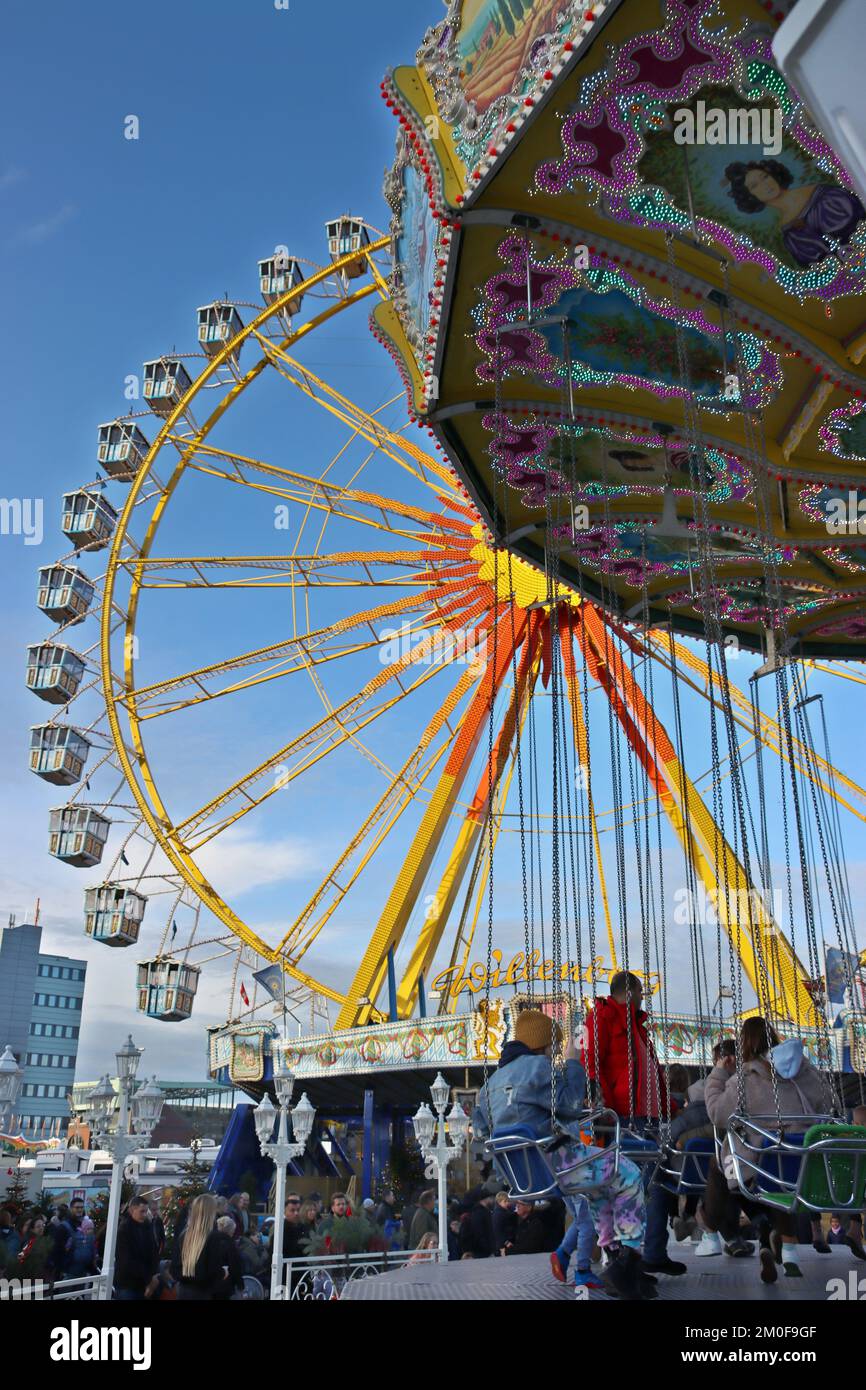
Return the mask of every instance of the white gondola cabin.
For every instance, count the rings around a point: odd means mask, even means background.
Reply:
[[[181,1021],[190,1017],[197,988],[200,971],[198,967],[182,961],[158,957],[138,964],[138,1009],[149,1016],[164,1021]]]
[[[78,549],[100,549],[107,545],[115,529],[118,514],[115,509],[100,493],[80,489],[63,495],[62,530]]]
[[[75,728],[65,725],[44,724],[31,727],[30,750],[30,769],[44,780],[61,785],[71,785],[80,781],[91,746],[88,740]]]
[[[77,693],[85,668],[85,661],[77,652],[63,644],[44,642],[27,648],[27,667],[26,682],[28,687],[41,698],[55,704],[65,704]]]
[[[305,277],[302,269],[297,259],[289,257],[283,253],[277,253],[273,257],[259,262],[259,273],[261,293],[265,303],[269,304],[302,283]],[[288,316],[293,316],[300,311],[303,295],[299,294],[288,300],[282,311]]]
[[[95,940],[113,947],[123,947],[136,943],[148,899],[130,887],[108,882],[85,890],[85,933]]]
[[[94,595],[94,586],[83,572],[70,565],[59,564],[42,568],[39,572],[37,604],[40,610],[55,622],[69,624],[81,622],[89,609]]]
[[[182,362],[173,358],[162,358],[144,364],[144,397],[154,412],[163,416],[168,416],[182,398],[191,385],[191,379]]]
[[[344,216],[334,221],[326,223],[329,256],[333,263],[345,256],[358,251],[369,244],[370,238],[366,227],[360,219]],[[342,270],[342,274],[346,280],[357,278],[366,274],[368,269],[366,260],[360,259]]]
[[[135,477],[149,449],[149,442],[138,426],[128,421],[117,420],[98,426],[98,462],[110,477],[123,481],[130,481]]]
[[[91,807],[73,805],[54,809],[50,813],[49,852],[55,857],[76,867],[92,867],[100,862],[111,824],[109,819]]]
[[[230,302],[215,302],[198,309],[198,341],[207,355],[214,356],[243,329],[243,324],[239,312]],[[232,356],[236,359],[239,355],[239,350]]]

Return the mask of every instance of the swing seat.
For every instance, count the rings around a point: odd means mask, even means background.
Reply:
[[[802,1142],[803,1154],[793,1190],[765,1194],[761,1200],[775,1207],[792,1211],[802,1208],[811,1212],[860,1212],[866,1205],[866,1127],[822,1123],[807,1129]]]
[[[598,1149],[581,1153],[581,1141],[564,1131],[540,1137],[526,1123],[497,1127],[484,1145],[485,1157],[491,1158],[496,1169],[508,1184],[511,1195],[522,1200],[532,1201],[560,1195],[575,1196],[595,1190],[598,1184],[589,1182],[581,1185],[580,1174],[598,1159]],[[619,1171],[620,1143],[619,1121],[614,1112],[604,1109],[589,1113],[580,1122],[591,1137],[594,1127],[602,1118],[612,1122],[613,1143],[607,1147],[614,1150],[613,1174]],[[573,1146],[579,1156],[575,1162],[556,1167],[550,1155],[564,1146]]]
[[[703,1193],[708,1177],[710,1161],[716,1154],[716,1145],[712,1138],[693,1138],[686,1141],[683,1148],[669,1151],[659,1168],[660,1178],[657,1174],[657,1181],[674,1195],[698,1195]]]
[[[525,1200],[538,1200],[559,1193],[557,1176],[541,1147],[545,1144],[549,1147],[554,1136],[539,1137],[528,1124],[514,1124],[495,1129],[484,1147],[485,1156],[491,1158],[496,1169],[506,1182],[513,1197]]]

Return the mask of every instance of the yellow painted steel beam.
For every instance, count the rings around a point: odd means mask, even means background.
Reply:
[[[176,835],[156,784],[134,710],[129,711],[131,749],[121,729],[117,685],[112,663],[112,638],[117,608],[126,612],[126,637],[131,640],[135,630],[141,572],[133,572],[130,596],[124,604],[119,604],[114,594],[126,543],[144,560],[149,556],[167,506],[194,453],[239,395],[260,375],[269,361],[264,356],[226,392],[192,439],[185,443],[168,483],[162,487],[142,545],[134,544],[128,534],[135,508],[143,494],[156,459],[198,395],[237,352],[245,338],[283,311],[300,291],[306,292],[345,268],[390,246],[390,237],[383,237],[365,249],[313,274],[300,286],[273,301],[211,359],[163,423],[132,483],[116,527],[107,563],[101,615],[100,652],[102,683],[108,723],[118,762],[146,825],[168,859],[209,910],[240,940],[267,961],[276,962],[301,984],[340,1004],[345,996],[288,963],[239,917],[202,874],[185,844]],[[376,285],[365,285],[331,305],[287,336],[282,346],[295,343],[338,314],[343,313],[380,288]],[[133,642],[125,640],[124,689],[133,689]]]
[[[293,960],[299,960],[344,898],[349,888],[369,862],[382,840],[378,839],[357,868],[343,884],[338,883],[338,876],[344,875],[359,846],[398,800],[398,806],[387,823],[385,834],[389,833],[418,790],[450,744],[452,734],[421,775],[415,772],[423,755],[446,724],[477,679],[473,672],[464,669],[460,677],[422,733],[418,746],[395,775],[357,833],[335,862],[326,877],[293,923],[280,945]],[[327,895],[332,900],[319,912]]]
[[[323,645],[335,635],[342,635],[362,626],[407,614],[428,606],[429,601],[418,595],[409,595],[337,620],[326,628],[312,629],[299,636],[260,648],[239,653],[220,661],[126,691],[125,698],[140,710],[157,695],[164,695],[191,685],[200,687],[201,683],[220,673],[228,673],[252,664],[294,659],[307,649]],[[432,621],[428,626],[436,626]]]
[[[792,732],[791,739],[797,769],[806,776],[812,775],[824,791],[858,819],[866,823],[866,790],[839,769],[831,765],[814,750],[809,750]],[[678,666],[684,666],[698,673],[706,686],[705,692],[691,682],[686,682],[721,710],[723,706],[712,692],[719,684],[719,676],[696,654],[679,642],[670,640],[667,633],[652,631],[648,634],[658,660],[662,649],[673,651]],[[776,719],[760,711],[758,719],[759,738],[769,749],[789,762],[788,741]],[[750,734],[754,734],[751,700],[728,680],[732,703],[748,717],[740,718],[734,713],[734,720]],[[864,804],[860,810],[840,793],[841,785]],[[644,647],[631,633],[627,639]],[[663,664],[671,670],[671,663],[662,656]]]
[[[615,971],[619,968],[600,840],[592,790],[588,739],[580,687],[574,657],[574,639],[573,624],[575,620],[572,615],[569,624],[570,641],[563,645],[563,663],[570,708],[575,749],[575,756],[586,776],[587,806],[590,820],[594,855],[598,872],[612,967]]]
[[[428,873],[438,846],[450,821],[459,793],[482,734],[486,714],[508,668],[511,649],[504,619],[496,615],[501,630],[497,637],[497,661],[495,669],[492,656],[471,703],[462,720],[451,753],[438,782],[355,976],[335,1025],[338,1030],[365,1024],[369,1020],[371,1005],[359,1002],[366,997],[374,1002],[383,984],[389,950],[399,943],[408,923],[410,913]]]
[[[395,461],[402,469],[407,467],[406,455],[417,465],[408,469],[420,482],[429,487],[445,487],[455,495],[459,495],[456,477],[452,470],[415,445],[410,438],[386,428],[371,414],[364,412],[290,355],[279,348],[272,348],[286,368],[282,374],[305,394]],[[438,479],[434,485],[425,475],[426,469]]]
[[[540,651],[537,641],[539,615],[534,613],[530,615],[529,632],[515,677],[514,688],[494,745],[492,768],[485,768],[478,790],[466,813],[429,909],[398,988],[397,1003],[399,1017],[410,1017],[418,989],[418,978],[429,973],[463,880],[465,872],[486,821],[489,806],[508,760],[518,724],[529,701],[540,663]]]

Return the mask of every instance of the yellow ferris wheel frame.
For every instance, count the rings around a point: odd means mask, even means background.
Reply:
[[[277,354],[284,360],[280,370],[311,396],[314,377],[303,373],[300,381],[293,376],[287,350],[334,317],[372,295],[389,300],[389,289],[372,257],[389,246],[392,238],[385,236],[319,270],[266,306],[210,359],[164,419],[135,476],[115,530],[106,568],[100,630],[101,681],[109,728],[120,767],[146,825],[165,856],[214,916],[261,958],[277,964],[298,983],[341,1006],[337,1027],[349,1027],[375,1016],[375,997],[382,978],[387,950],[402,936],[415,893],[408,891],[405,873],[397,881],[348,993],[341,993],[300,968],[285,955],[286,938],[271,947],[243,921],[204,876],[183,836],[196,817],[173,825],[162,801],[146,751],[137,699],[149,691],[134,684],[134,635],[142,580],[163,515],[184,473],[198,454],[210,452],[204,443],[223,415]],[[174,432],[198,395],[227,364],[235,367],[242,344],[249,338],[262,340],[260,330],[299,297],[361,262],[367,262],[371,280],[333,303],[267,349],[248,371],[236,375],[202,425],[181,436]],[[480,833],[478,793],[466,816],[444,873],[437,900],[443,904],[423,927],[398,995],[401,1013],[411,1008],[419,974],[425,971],[440,940],[464,869]],[[518,559],[507,584],[478,526],[471,529],[477,543],[471,552],[480,579],[491,586],[494,615],[511,598],[525,616],[544,602],[542,577]],[[455,486],[449,469],[409,442],[357,412],[334,394],[319,402],[405,467],[421,464],[449,491]],[[427,814],[437,825],[418,830],[423,843],[413,862],[416,877],[428,860],[452,815],[459,782],[445,767]],[[157,481],[158,495],[140,547],[128,535],[130,521],[148,480]],[[800,991],[799,962],[786,960],[786,971],[769,964],[783,997]],[[589,806],[612,959],[616,954],[593,805]],[[167,443],[179,451],[165,485],[150,471]],[[118,629],[118,615],[124,626],[123,678],[112,666],[112,641]],[[581,712],[576,707],[575,745],[582,764],[589,758]],[[738,931],[737,950],[754,984],[760,972]],[[119,572],[129,577],[130,590],[125,609],[114,600]],[[502,767],[487,777],[490,796],[504,767],[507,743],[502,743]],[[129,724],[131,750],[124,739],[119,709],[121,705]],[[680,816],[664,806],[680,836],[685,832]],[[557,596],[576,611],[581,600],[563,593]],[[220,804],[242,785],[236,781],[214,805]],[[714,883],[717,875],[708,864],[701,876]],[[760,738],[773,747],[772,731],[761,729]],[[864,795],[857,785],[844,778],[847,790]],[[798,1003],[806,1015],[811,1002],[805,995]],[[414,508],[399,506],[404,516],[419,515]],[[235,812],[218,829],[226,829],[241,813]],[[522,723],[521,710],[515,706],[511,716]],[[460,778],[468,771],[468,760],[462,761]],[[123,554],[125,544],[134,551],[131,558]],[[763,942],[755,948],[763,957]]]
[[[238,353],[246,339],[257,336],[260,330],[300,296],[365,260],[371,273],[371,281],[344,296],[284,337],[277,349],[283,352],[337,315],[377,292],[383,300],[389,298],[388,288],[372,258],[376,252],[389,248],[392,238],[384,236],[322,268],[274,300],[237,333],[207,363],[165,419],[137,471],[116,527],[106,567],[100,630],[100,663],[102,687],[108,723],[120,767],[144,820],[163,853],[209,909],[242,942],[271,963],[279,963],[297,982],[343,1006],[346,996],[287,962],[278,949],[270,948],[227,904],[199,869],[168,816],[150,766],[132,693],[134,656],[133,638],[144,563],[148,558],[164,512],[192,457],[230,406],[269,364],[266,354],[234,383],[181,452],[154,508],[135,563],[129,567],[121,556],[132,514],[154,462],[199,393]],[[117,576],[120,569],[130,570],[131,588],[126,610],[123,679],[120,683],[112,665],[111,640],[117,624],[114,597]],[[136,760],[131,757],[121,728],[117,705],[123,700]]]

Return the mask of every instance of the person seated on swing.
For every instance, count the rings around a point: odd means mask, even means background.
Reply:
[[[592,1160],[574,1176],[574,1190],[570,1192],[568,1177],[564,1175],[560,1190],[576,1221],[580,1218],[579,1208],[587,1205],[600,1247],[607,1252],[608,1263],[603,1274],[603,1285],[611,1295],[628,1300],[658,1296],[643,1272],[639,1253],[644,1233],[644,1199],[639,1170],[624,1157],[615,1173],[615,1151],[583,1146],[580,1123],[585,1112],[586,1077],[572,1041],[566,1049],[563,1073],[554,1078],[550,1057],[554,1042],[561,1044],[560,1026],[540,1010],[525,1009],[517,1016],[513,1038],[503,1047],[498,1067],[480,1091],[472,1119],[473,1135],[483,1139],[512,1125],[527,1125],[538,1138],[552,1133],[552,1098],[555,1102],[557,1126],[577,1141],[551,1152],[552,1163],[561,1169],[585,1157]],[[593,1187],[584,1204],[581,1183]]]
[[[584,1030],[584,1060],[588,1077],[600,1087],[604,1103],[618,1114],[621,1120],[638,1134],[676,1113],[676,1107],[669,1097],[663,1069],[658,1062],[647,1028],[647,1014],[642,1009],[643,985],[639,977],[628,971],[619,971],[610,978],[610,997],[597,999],[587,1018]],[[686,1274],[687,1265],[668,1257],[668,1221],[675,1208],[676,1198],[658,1183],[652,1183],[647,1196],[646,1233],[643,1255],[643,1267],[648,1273],[676,1276]]]
[[[762,1017],[752,1017],[743,1022],[740,1041],[742,1072],[737,1072],[736,1058],[723,1057],[706,1078],[705,1099],[710,1118],[715,1126],[727,1128],[732,1115],[742,1113],[757,1118],[764,1117],[763,1129],[772,1129],[772,1116],[812,1116],[827,1113],[828,1094],[826,1081],[806,1057],[803,1044],[798,1038],[781,1042],[772,1025]],[[723,1169],[713,1160],[710,1165],[703,1207],[706,1228],[721,1234],[729,1253],[752,1253],[740,1249],[739,1222],[741,1209],[754,1218],[766,1213],[767,1207],[741,1194],[731,1158],[731,1148],[754,1163],[756,1157],[729,1129],[722,1148]],[[764,1283],[775,1283],[780,1262],[787,1277],[803,1277],[798,1263],[796,1214],[770,1207],[771,1223],[760,1222],[760,1277]],[[747,1136],[751,1144],[760,1145],[760,1135],[750,1129]],[[802,1133],[808,1126],[808,1122],[799,1127]]]

